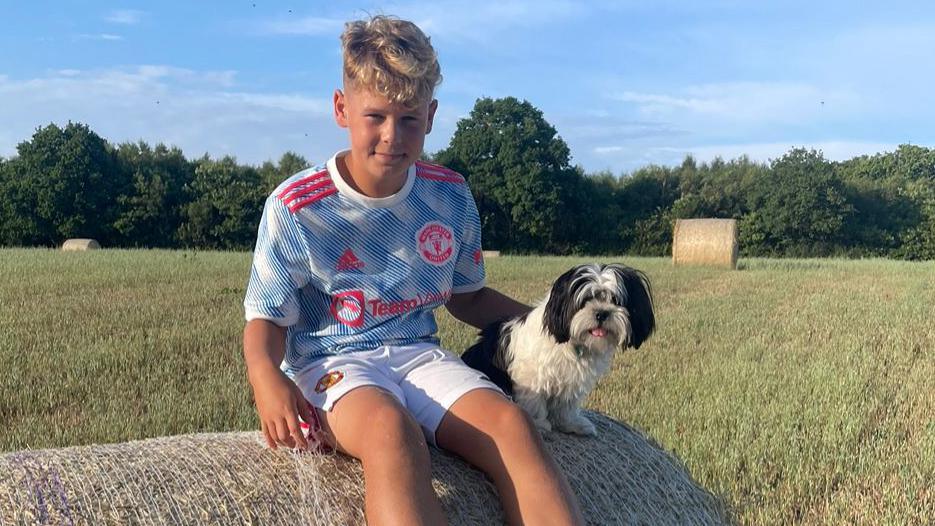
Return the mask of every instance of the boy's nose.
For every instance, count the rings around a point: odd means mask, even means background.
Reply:
[[[392,144],[396,143],[401,136],[401,130],[399,129],[399,125],[388,121],[385,125],[382,131],[382,139],[385,143]]]

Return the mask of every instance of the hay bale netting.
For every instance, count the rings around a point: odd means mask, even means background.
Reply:
[[[76,238],[74,239],[69,239],[64,242],[62,246],[62,251],[79,251],[96,250],[101,248],[100,244],[96,240],[87,238]]]
[[[266,448],[257,432],[184,435],[117,444],[17,452],[0,455],[0,524],[247,524],[295,526],[301,524],[358,524],[363,522],[363,482],[359,462],[335,453],[300,453]],[[590,524],[722,524],[730,522],[720,501],[692,480],[680,462],[634,429],[603,416],[589,413],[600,434],[592,439],[556,433],[545,434],[546,444],[569,478]],[[481,473],[454,456],[432,448],[433,483],[452,525],[487,525],[504,523],[494,488]]]
[[[672,256],[674,265],[708,265],[736,269],[739,249],[738,240],[737,221],[733,219],[680,219],[676,221],[673,235]]]

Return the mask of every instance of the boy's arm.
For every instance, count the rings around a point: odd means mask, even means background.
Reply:
[[[307,441],[299,426],[298,416],[301,415],[307,423],[314,421],[303,395],[297,386],[279,368],[285,353],[286,329],[264,319],[254,319],[247,322],[244,331],[244,356],[249,380],[254,392],[254,397],[263,432],[270,447],[275,449],[279,445],[304,449],[308,447]]]
[[[503,319],[515,317],[530,311],[531,307],[517,301],[489,287],[484,287],[476,291],[452,295],[446,306],[447,310],[457,319],[475,327],[481,329],[492,323]]]

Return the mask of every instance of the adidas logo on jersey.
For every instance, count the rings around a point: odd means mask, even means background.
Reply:
[[[337,261],[336,270],[339,271],[346,271],[364,268],[365,264],[364,262],[358,259],[351,249],[347,249]]]

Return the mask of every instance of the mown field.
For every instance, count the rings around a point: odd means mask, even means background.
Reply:
[[[636,426],[683,461],[697,481],[722,498],[743,524],[933,524],[935,513],[935,263],[820,260],[742,260],[739,271],[672,267],[668,259],[618,258],[647,272],[655,286],[658,332],[642,349],[617,356],[613,372],[592,395],[587,405]],[[250,254],[171,251],[103,251],[84,253],[5,249],[0,254],[0,451],[110,442],[192,432],[254,429],[256,421],[241,359],[242,301]],[[497,288],[529,303],[542,297],[552,279],[581,258],[504,257],[488,261],[489,282]],[[442,311],[439,316],[443,342],[458,353],[474,338],[474,330],[459,324]]]

